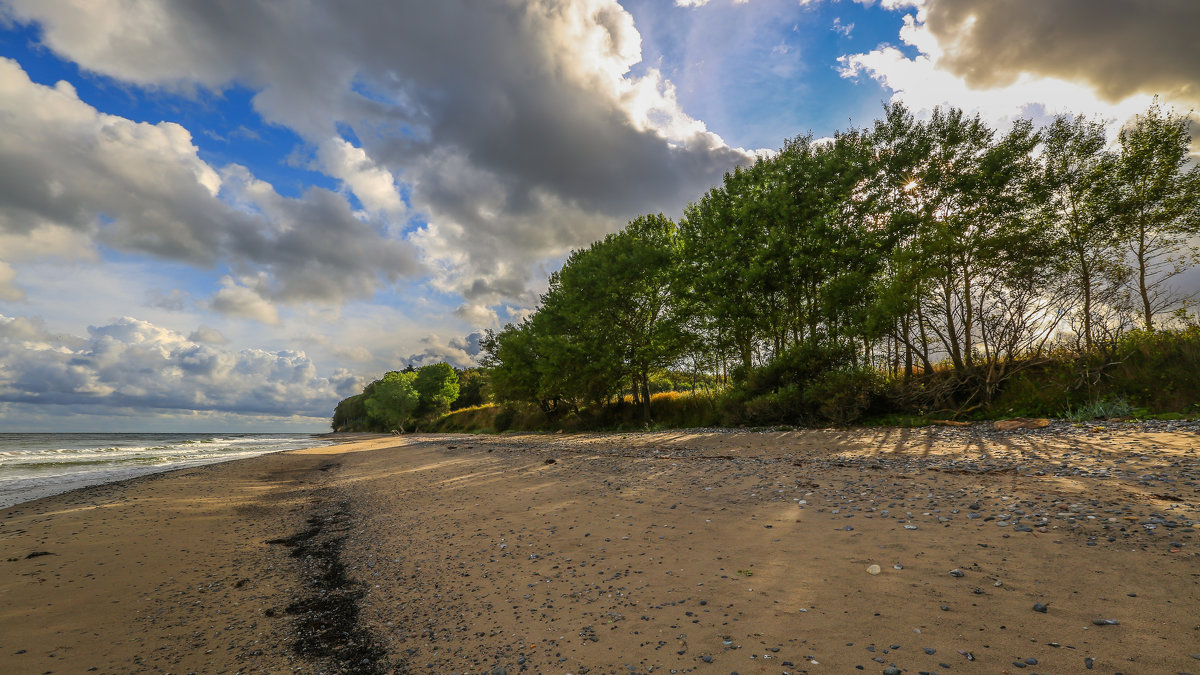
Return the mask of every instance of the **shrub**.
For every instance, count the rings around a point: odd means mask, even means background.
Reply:
[[[511,428],[516,417],[516,410],[510,406],[501,406],[500,410],[496,414],[493,421],[493,427],[494,431],[499,432],[507,431]]]
[[[802,398],[808,409],[813,421],[838,425],[848,424],[858,421],[871,406],[873,401],[878,397],[880,382],[877,373],[868,369],[833,370],[820,377],[804,389]]]

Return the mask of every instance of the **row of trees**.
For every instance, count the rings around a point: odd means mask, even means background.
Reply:
[[[660,214],[643,216],[588,248],[573,253],[551,280],[538,310],[528,319],[487,336],[484,346],[493,391],[500,400],[535,402],[550,417],[587,403],[601,404],[628,390],[648,421],[650,372],[665,367],[734,376],[742,382],[756,368],[802,363],[792,375],[811,377],[815,369],[869,369],[907,380],[945,363],[945,386],[913,388],[933,405],[969,406],[988,402],[1003,382],[1058,341],[1069,340],[1080,352],[1102,348],[1130,327],[1152,330],[1186,299],[1173,290],[1171,280],[1196,262],[1196,236],[1200,229],[1200,168],[1190,165],[1188,120],[1155,104],[1124,127],[1111,145],[1101,123],[1079,117],[1059,116],[1043,129],[1021,119],[1003,134],[957,109],[939,109],[922,121],[900,104],[889,105],[871,128],[840,132],[826,142],[806,136],[789,141],[778,153],[726,174],[724,182],[687,207],[679,224]]]
[[[420,420],[433,420],[448,412],[459,397],[460,389],[458,373],[445,362],[414,369],[411,365],[403,371],[392,371],[367,385],[362,393],[343,400],[336,406],[331,425],[335,431],[405,431],[407,426]]]

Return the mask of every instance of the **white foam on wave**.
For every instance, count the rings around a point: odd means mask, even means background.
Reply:
[[[226,435],[204,434],[107,434],[103,435],[71,434],[0,434],[0,508],[76,489],[172,470],[228,461],[288,450],[325,445],[330,443],[306,434],[271,434]]]

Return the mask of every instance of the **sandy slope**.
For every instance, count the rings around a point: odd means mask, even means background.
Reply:
[[[1087,658],[1097,673],[1200,673],[1200,575],[1193,524],[1200,520],[1200,435],[1189,425],[1151,431],[1120,425],[1091,429],[1056,425],[1050,429],[999,433],[974,428],[918,430],[392,437],[183,471],[33,502],[0,513],[0,672],[381,672],[653,672],[763,673],[925,672],[1084,672]]]

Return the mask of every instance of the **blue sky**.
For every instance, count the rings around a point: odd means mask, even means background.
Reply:
[[[1019,115],[1044,119],[1061,111],[1102,116],[1113,129],[1159,94],[1170,105],[1191,109],[1200,93],[1187,31],[1199,21],[1194,3],[1164,0],[1132,15],[1119,3],[1013,1],[1001,12],[988,0],[538,0],[412,2],[299,0],[286,3],[150,0],[137,3],[0,0],[0,240],[0,430],[324,430],[335,402],[390,369],[444,360],[465,367],[476,357],[478,333],[525,315],[564,256],[649,211],[676,217],[729,169],[798,135],[869,125],[885,101],[902,100],[923,115],[938,105],[959,105],[1002,127]]]

